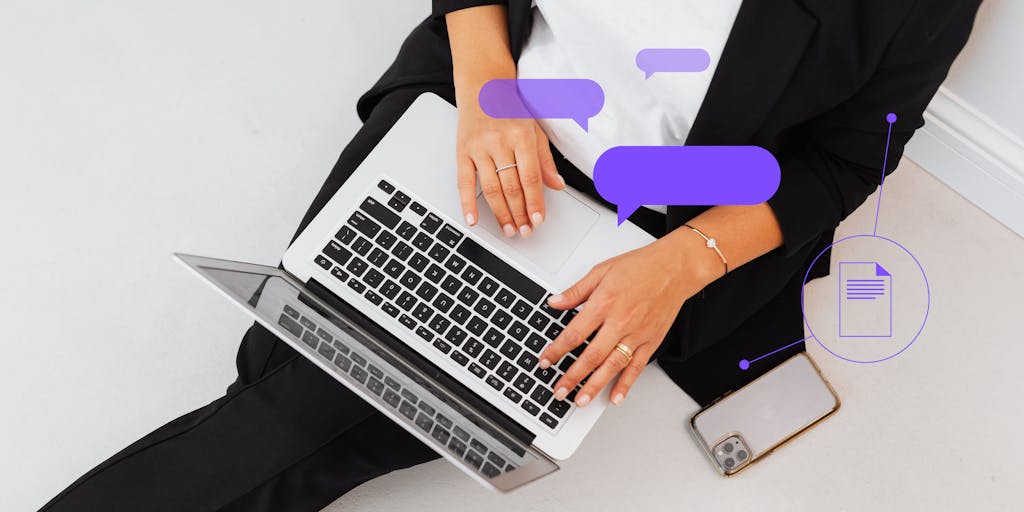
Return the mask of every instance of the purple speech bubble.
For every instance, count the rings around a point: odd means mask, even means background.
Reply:
[[[663,49],[649,48],[640,50],[637,54],[635,60],[636,66],[645,73],[645,79],[648,79],[657,72],[702,72],[710,66],[710,56],[706,50],[698,48],[687,48]]]
[[[773,196],[779,186],[781,174],[778,162],[770,152],[758,146],[619,146],[608,149],[598,158],[594,168],[595,187],[601,196],[618,207],[618,221],[620,225],[642,205],[747,205],[760,204]]]
[[[549,118],[573,119],[587,132],[589,119],[601,111],[604,103],[604,94],[599,84],[590,79],[497,79],[486,82],[479,92],[479,103],[485,114],[495,118]]]

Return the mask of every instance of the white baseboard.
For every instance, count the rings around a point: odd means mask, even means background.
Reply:
[[[1024,237],[1024,142],[1006,131],[947,89],[942,86],[925,113],[925,125],[917,131],[905,149],[905,156],[936,177],[1018,234]]]

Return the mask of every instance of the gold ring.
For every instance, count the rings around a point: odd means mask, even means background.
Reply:
[[[624,355],[627,359],[627,364],[632,360],[633,356],[633,351],[627,346],[622,343],[618,343],[615,347],[615,349]]]

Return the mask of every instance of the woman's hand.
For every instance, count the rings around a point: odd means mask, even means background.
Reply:
[[[654,352],[664,339],[685,300],[707,285],[721,273],[721,262],[713,252],[704,247],[703,240],[690,232],[690,237],[665,237],[643,247],[608,260],[596,266],[571,288],[549,299],[549,304],[558,309],[571,309],[586,301],[585,306],[550,345],[540,355],[539,367],[544,368],[556,363],[567,353],[581,344],[596,330],[597,334],[580,356],[554,385],[556,399],[562,400],[581,380],[590,375],[574,400],[579,407],[586,406],[616,375],[620,376],[611,394],[611,403],[620,404]],[[615,347],[619,342],[633,352],[631,359]]]
[[[476,101],[460,103],[456,152],[458,165],[457,185],[467,225],[474,225],[479,218],[476,200],[477,178],[483,194],[505,235],[511,237],[517,232],[526,237],[543,222],[546,215],[543,194],[543,185],[559,190],[565,187],[563,179],[558,175],[546,136],[534,119],[494,119],[483,113]],[[496,172],[497,169],[512,164],[516,166]]]

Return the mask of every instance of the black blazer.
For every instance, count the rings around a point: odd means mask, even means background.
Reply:
[[[897,114],[886,172],[894,170],[911,135],[923,124],[922,114],[968,37],[980,0],[748,0],[742,4],[701,108],[685,143],[697,145],[759,145],[771,151],[781,164],[782,178],[778,191],[769,202],[782,228],[784,246],[734,271],[706,288],[704,292],[686,303],[661,355],[683,361],[742,328],[743,322],[769,307],[794,280],[801,281],[808,262],[831,242],[835,227],[879,186],[889,111]],[[454,103],[451,60],[443,15],[454,10],[484,4],[506,4],[508,12],[510,44],[516,59],[528,37],[532,20],[530,0],[433,0],[433,14],[410,34],[394,63],[358,103],[358,112],[364,120],[383,95],[398,88],[417,87],[437,93]],[[803,336],[797,307],[796,319],[785,318],[785,332],[771,332],[771,320],[753,331],[769,336],[797,336],[793,339],[766,339],[764,347],[776,347]],[[668,207],[666,232],[676,228],[708,207]],[[565,177],[570,184],[593,193],[592,183],[577,177]]]

